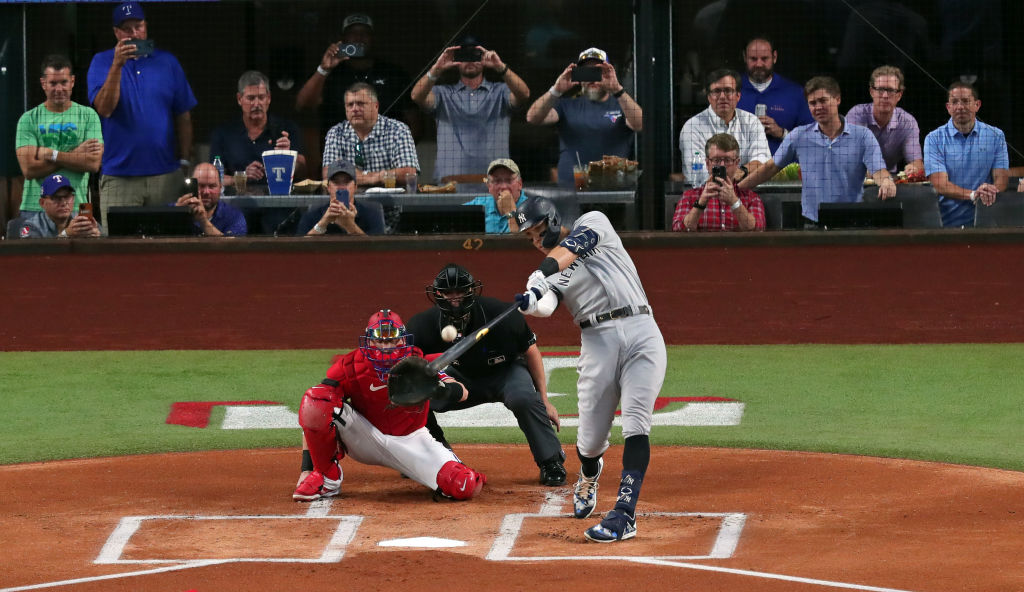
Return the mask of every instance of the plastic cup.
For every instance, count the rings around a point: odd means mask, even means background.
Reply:
[[[388,171],[383,173],[382,179],[383,181],[383,186],[386,188],[396,188],[396,177],[394,172]]]
[[[233,176],[233,180],[237,196],[238,195],[243,195],[247,193],[247,179],[245,171],[236,171]]]
[[[406,194],[413,194],[417,193],[418,187],[418,178],[416,173],[406,174],[405,180],[406,184]]]
[[[577,166],[573,168],[575,188],[578,191],[582,191],[586,188],[587,184],[587,172],[581,167]]]

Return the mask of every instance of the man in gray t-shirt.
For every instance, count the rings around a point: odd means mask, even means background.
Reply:
[[[413,100],[424,109],[433,113],[437,120],[437,150],[434,175],[436,183],[451,175],[479,175],[482,182],[487,166],[492,160],[509,157],[509,129],[511,109],[525,102],[529,97],[529,89],[524,81],[509,68],[496,53],[474,44],[446,48],[430,69],[415,85],[411,94]],[[460,79],[455,84],[434,86],[450,68],[457,68]],[[502,82],[492,82],[484,78],[484,69],[490,69],[502,78]],[[457,61],[472,58],[476,61]],[[462,56],[463,52],[473,55]]]
[[[582,331],[577,383],[579,418],[576,449],[582,466],[574,490],[574,516],[581,519],[589,517],[596,506],[596,491],[616,409],[621,404],[622,433],[625,441],[620,485],[614,509],[598,524],[585,531],[586,538],[596,542],[616,542],[634,537],[636,533],[636,504],[650,458],[650,434],[654,405],[664,380],[667,362],[665,345],[633,263],[606,215],[593,211],[580,216],[571,227],[563,226],[552,200],[532,196],[517,209],[515,224],[546,257],[527,282],[527,292],[516,296],[524,313],[544,317],[551,315],[560,302],[565,304]]]

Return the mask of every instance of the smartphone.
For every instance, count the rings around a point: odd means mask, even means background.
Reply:
[[[600,68],[591,66],[578,66],[571,71],[571,81],[576,82],[599,82],[602,78],[602,72]]]
[[[198,197],[198,182],[196,178],[187,178],[184,183],[184,194],[192,195],[194,197]]]
[[[481,62],[483,52],[475,46],[463,45],[458,48],[453,54],[453,58],[455,62]]]
[[[727,177],[726,167],[722,165],[712,166],[711,172],[712,176],[717,178],[724,179]]]
[[[136,46],[136,53],[135,57],[145,57],[151,55],[155,48],[154,41],[147,39],[131,39],[126,42],[126,44]]]
[[[339,42],[339,47],[336,55],[339,57],[365,57],[365,46],[362,44],[347,44]]]
[[[91,203],[86,202],[79,204],[78,215],[80,216],[84,216],[89,218],[93,218],[93,212]]]
[[[755,104],[755,116],[762,117],[766,115],[766,104]]]
[[[336,191],[336,199],[348,208],[350,204],[349,201],[350,198],[348,189],[340,189]]]

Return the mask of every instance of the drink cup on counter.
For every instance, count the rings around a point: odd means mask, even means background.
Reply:
[[[243,195],[247,194],[247,179],[246,174],[244,170],[240,171],[236,171],[233,176],[233,180],[237,196],[238,195]]]
[[[396,188],[396,177],[394,171],[387,171],[382,174],[383,186],[386,188]]]
[[[411,173],[406,175],[405,179],[406,187],[406,194],[413,194],[417,193],[418,187],[418,181],[417,174]]]
[[[583,168],[579,166],[575,166],[573,169],[575,188],[578,191],[583,191],[587,186],[587,172]]]

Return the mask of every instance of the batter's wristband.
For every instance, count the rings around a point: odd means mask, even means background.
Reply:
[[[554,258],[546,257],[537,269],[546,277],[553,275],[559,272],[559,267],[558,263]]]
[[[303,450],[302,453],[301,472],[312,471],[314,470],[314,467],[310,452],[309,450]]]

